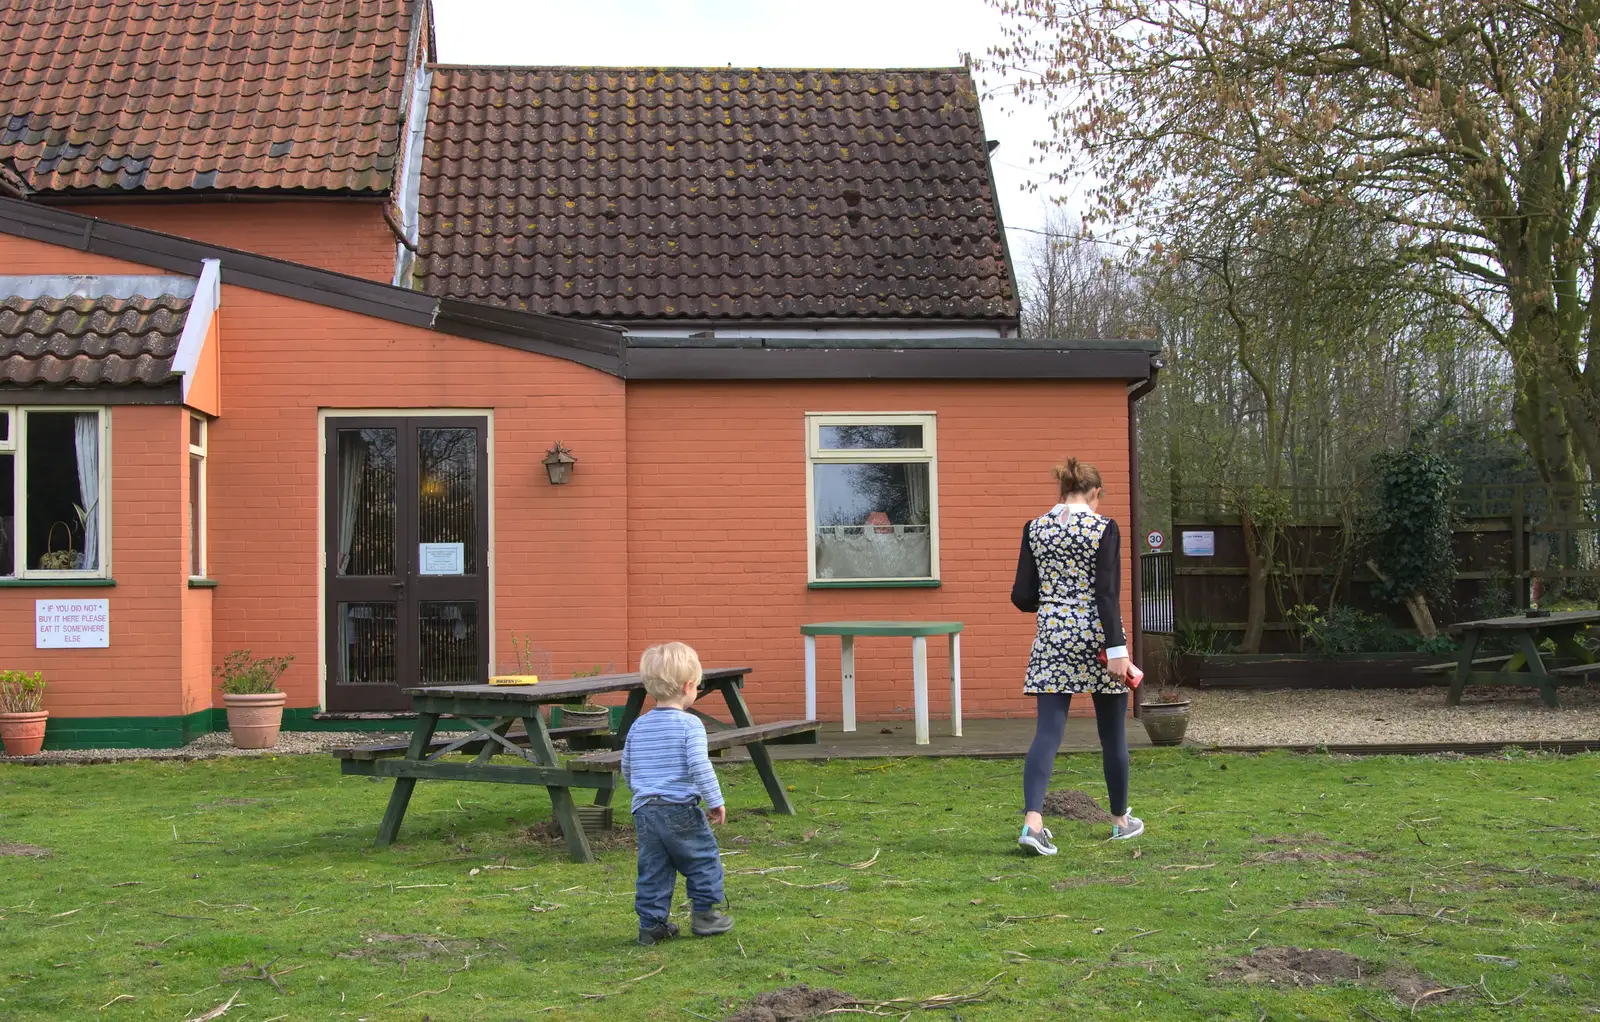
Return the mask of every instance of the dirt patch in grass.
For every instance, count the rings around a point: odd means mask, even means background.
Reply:
[[[1270,850],[1248,856],[1244,859],[1243,865],[1266,864],[1290,864],[1317,861],[1326,863],[1368,861],[1376,859],[1376,855],[1362,850],[1337,848],[1323,836],[1313,833],[1270,836],[1259,836],[1253,839],[1255,843],[1268,846]]]
[[[52,854],[51,850],[44,847],[18,843],[8,843],[0,842],[0,856],[8,856],[38,858],[46,857]]]
[[[1261,948],[1221,970],[1214,978],[1225,981],[1286,986],[1310,987],[1345,981],[1385,989],[1408,1007],[1424,1000],[1428,1003],[1442,1002],[1466,992],[1444,986],[1403,963],[1390,963],[1375,971],[1359,958],[1337,949],[1302,949],[1294,947]]]
[[[501,950],[504,946],[495,942],[472,939],[442,937],[428,934],[397,934],[378,933],[365,936],[363,945],[335,953],[334,958],[365,959],[385,963],[396,963],[431,959],[482,955],[491,950]]]
[[[521,830],[518,835],[519,840],[545,848],[558,848],[565,851],[566,840],[559,823],[553,820],[547,820]],[[635,831],[631,826],[619,825],[605,831],[586,833],[591,850],[603,851],[636,845]]]
[[[1080,791],[1074,790],[1049,792],[1044,799],[1042,816],[1085,822],[1098,823],[1110,822],[1113,818],[1108,812],[1100,807],[1092,797]]]
[[[732,1015],[726,1016],[724,1022],[807,1022],[835,1009],[856,1002],[854,997],[830,988],[812,988],[805,984],[764,992],[748,1002]]]

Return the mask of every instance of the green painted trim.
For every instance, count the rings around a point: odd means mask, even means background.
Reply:
[[[118,584],[111,578],[0,578],[0,588],[45,588],[78,587],[88,588],[97,587],[114,587]]]
[[[927,637],[958,633],[963,630],[963,622],[909,621],[838,621],[804,624],[800,626],[801,633],[808,636],[829,635],[915,637]]]
[[[893,588],[941,588],[942,582],[936,579],[917,580],[859,581],[814,581],[808,583],[808,589],[870,589]]]
[[[192,577],[188,579],[188,588],[193,589],[211,589],[218,587],[218,580],[207,578],[196,578]]]
[[[205,709],[186,715],[139,717],[53,717],[47,722],[44,749],[49,750],[100,749],[111,748],[149,748],[164,749],[179,748],[216,729],[216,715],[222,712]]]

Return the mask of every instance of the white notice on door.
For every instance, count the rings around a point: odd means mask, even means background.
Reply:
[[[419,545],[419,575],[464,575],[464,543],[425,543]]]
[[[109,648],[109,600],[36,600],[36,648]]]
[[[1215,533],[1211,531],[1183,531],[1181,538],[1181,548],[1184,555],[1191,557],[1208,557],[1215,556]]]

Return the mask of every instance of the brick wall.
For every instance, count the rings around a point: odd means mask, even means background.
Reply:
[[[261,655],[295,654],[298,659],[284,679],[290,706],[317,705],[320,638],[318,627],[318,499],[321,464],[318,409],[493,409],[495,629],[493,656],[510,665],[510,633],[526,633],[553,655],[556,673],[626,660],[624,398],[622,381],[572,363],[224,285],[222,304],[222,385],[225,413],[210,427],[210,572],[220,583],[215,592],[215,657],[244,646]],[[572,484],[553,488],[540,461],[557,439],[573,449],[579,459]]]
[[[697,646],[706,665],[751,665],[753,704],[764,719],[801,715],[804,706],[802,622],[877,618],[963,621],[963,708],[969,716],[1028,715],[1034,707],[1020,692],[1035,620],[1009,603],[1024,521],[1048,510],[1057,497],[1051,467],[1069,453],[1101,467],[1108,492],[1101,510],[1126,523],[1128,508],[1127,396],[1120,382],[635,383],[628,394],[630,654],[660,640],[679,639]],[[937,412],[941,588],[813,590],[807,588],[805,412]],[[857,640],[857,710],[863,720],[907,717],[912,707],[910,639]],[[818,712],[825,719],[840,719],[837,639],[819,639]],[[949,713],[945,641],[930,640],[930,701],[934,715]],[[1129,536],[1124,536],[1124,593],[1130,588]]]
[[[394,275],[396,242],[383,217],[380,202],[352,200],[200,202],[175,203],[128,200],[97,202],[70,207],[75,212],[153,230],[390,283]]]
[[[44,672],[48,687],[44,707],[57,717],[78,717],[179,714],[184,711],[180,689],[182,579],[178,576],[182,525],[179,478],[172,450],[178,408],[123,406],[111,409],[111,543],[109,556],[116,587],[9,587],[0,589],[0,665],[13,669]],[[35,649],[35,601],[42,599],[109,600],[110,648],[98,649]]]

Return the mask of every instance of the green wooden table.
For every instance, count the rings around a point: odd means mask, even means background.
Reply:
[[[571,789],[594,789],[596,806],[608,806],[621,777],[616,771],[574,770],[560,765],[541,707],[576,702],[599,695],[626,691],[628,699],[612,744],[620,749],[628,730],[644,708],[646,693],[638,672],[545,682],[526,686],[455,685],[407,689],[418,717],[404,756],[380,754],[399,747],[376,745],[337,750],[343,773],[395,778],[395,785],[377,836],[377,845],[390,845],[397,836],[418,779],[528,784],[546,787],[572,857],[581,862],[595,861],[582,827]],[[737,729],[755,727],[741,690],[749,667],[707,669],[703,673],[702,692],[720,692]],[[759,741],[745,745],[777,812],[793,816],[794,811],[767,749]],[[433,740],[439,719],[446,716],[461,720],[470,730],[441,746]],[[474,759],[446,761],[442,758],[469,745],[482,746]],[[526,730],[526,748],[506,737],[519,719]],[[491,763],[496,754],[507,754],[521,761],[513,766]],[[724,724],[692,708],[712,728],[726,728]]]
[[[1541,618],[1519,615],[1459,623],[1450,630],[1462,636],[1462,646],[1455,664],[1434,665],[1435,670],[1449,670],[1453,677],[1447,705],[1457,706],[1467,684],[1537,686],[1547,707],[1558,707],[1557,684],[1580,682],[1600,669],[1594,655],[1576,639],[1589,625],[1600,624],[1600,610],[1554,612]],[[1484,640],[1492,636],[1508,639],[1515,649],[1509,656],[1478,659],[1477,654]],[[1554,640],[1557,660],[1550,661],[1538,648],[1545,639]],[[1477,669],[1498,663],[1498,670]]]
[[[930,636],[949,635],[951,706],[951,734],[962,736],[960,677],[960,637],[963,627],[961,622],[898,621],[840,621],[803,624],[800,629],[805,641],[806,693],[806,718],[816,719],[816,636],[836,636],[840,637],[843,711],[843,731],[856,731],[854,640],[858,637],[912,637],[912,649],[916,745],[929,745],[929,723],[927,661],[927,641]]]

